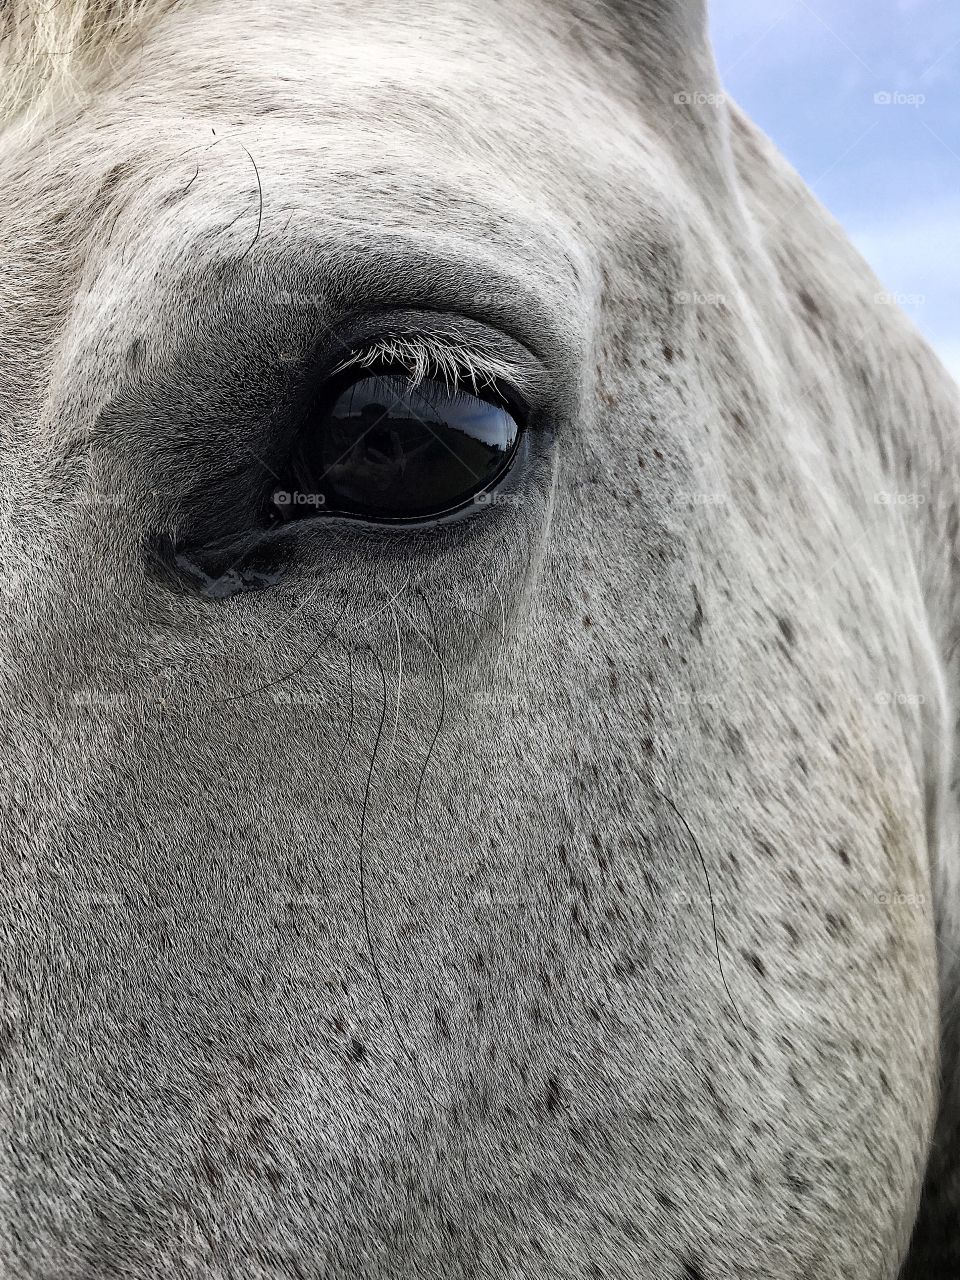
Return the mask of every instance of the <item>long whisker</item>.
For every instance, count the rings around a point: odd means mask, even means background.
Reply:
[[[503,592],[501,585],[495,581],[499,604],[501,612],[501,635],[497,658],[497,664],[500,665],[506,643],[506,610]]]
[[[364,626],[393,605],[410,585],[412,575],[408,574],[406,581],[396,593],[382,606],[366,617],[350,624],[346,631],[354,631],[359,627]]]
[[[651,787],[668,805],[682,824],[692,843],[700,861],[705,877],[711,910],[716,953],[720,975],[724,988],[739,1021],[745,1032],[750,1033],[740,1014],[739,1010],[726,979],[720,952],[719,938],[715,905],[706,861],[699,843],[688,822],[672,798],[658,787],[648,775],[644,774],[645,779]]]
[[[264,685],[249,689],[217,701],[214,705],[221,705],[264,692],[303,672],[309,663],[316,657],[335,631],[347,607],[347,601],[345,601],[339,613],[334,621],[316,646],[302,663],[297,667],[282,674],[278,677]]]
[[[385,1009],[393,1029],[396,1041],[413,1068],[426,1095],[438,1106],[421,1073],[417,1061],[410,1052],[399,1030],[392,1007],[387,995],[386,988],[374,948],[367,898],[364,843],[369,802],[373,773],[386,718],[387,694],[385,670],[378,654],[368,644],[367,649],[376,661],[381,675],[382,695],[381,715],[370,763],[363,800],[358,841],[359,887],[363,921],[370,961],[380,992]]]
[[[413,811],[414,821],[419,822],[419,806],[422,789],[427,769],[444,723],[446,711],[446,693],[445,670],[439,648],[439,636],[434,612],[426,596],[418,590],[417,593],[423,601],[430,616],[434,639],[430,643],[436,656],[439,676],[440,702],[440,713],[437,725],[421,770],[416,790]]]
[[[318,598],[322,589],[319,583],[310,594],[306,596],[288,612],[280,626],[267,637],[263,644],[268,645],[273,644],[280,632],[284,630],[305,606],[310,604]]]
[[[391,609],[395,625],[397,646],[397,662],[398,666],[397,681],[397,693],[393,732],[390,750],[384,764],[384,769],[392,761],[396,745],[398,731],[402,685],[403,665],[402,647],[398,615],[395,609]]]
[[[345,757],[346,750],[351,738],[353,730],[355,709],[354,704],[353,669],[353,649],[343,646],[347,654],[348,662],[350,697],[348,724],[347,730],[339,756],[333,768],[335,773],[340,767]]]
[[[241,257],[246,257],[253,248],[259,238],[261,231],[264,205],[262,182],[257,164],[247,147],[241,141],[240,145],[247,155],[253,167],[256,176],[258,196],[258,211],[257,226],[253,239]]]

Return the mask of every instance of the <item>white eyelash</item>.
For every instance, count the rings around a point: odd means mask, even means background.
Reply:
[[[352,354],[333,371],[338,373],[352,367],[365,368],[375,365],[397,365],[407,370],[415,387],[428,378],[442,380],[448,391],[468,387],[475,395],[484,387],[496,386],[500,382],[515,383],[517,371],[488,351],[478,351],[476,347],[442,342],[423,336],[412,337],[398,336],[382,338],[369,348]]]

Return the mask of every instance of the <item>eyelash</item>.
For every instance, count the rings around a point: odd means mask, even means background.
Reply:
[[[335,376],[352,369],[393,367],[407,370],[414,388],[429,379],[442,381],[447,391],[468,391],[479,396],[486,389],[498,392],[504,386],[513,386],[516,379],[515,370],[491,352],[478,352],[474,343],[469,347],[438,340],[426,335],[408,336],[381,337],[374,343],[352,353],[332,371]]]

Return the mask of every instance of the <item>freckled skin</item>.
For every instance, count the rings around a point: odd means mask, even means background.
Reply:
[[[904,1277],[950,1280],[959,1273],[955,1032],[942,1021],[958,939],[950,710],[957,531],[956,389],[798,179],[731,103],[676,100],[719,92],[698,3],[426,4],[214,1],[164,10],[84,100],[0,133],[0,402],[2,414],[3,859],[0,1183],[0,1271],[13,1280],[353,1280],[891,1279]],[[429,533],[303,522],[268,555],[226,554],[217,540],[241,538],[290,406],[348,329],[400,314],[463,349],[486,343],[527,390],[535,422],[502,501]]]

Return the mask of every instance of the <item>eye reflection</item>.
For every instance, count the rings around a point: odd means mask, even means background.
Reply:
[[[274,493],[274,508],[283,520],[311,517],[321,513],[352,514],[378,520],[417,520],[452,512],[495,483],[509,467],[520,436],[520,425],[496,392],[473,394],[430,379],[416,383],[406,374],[364,375],[346,386],[302,427],[291,459],[289,487]]]

